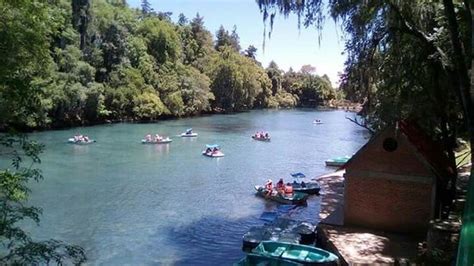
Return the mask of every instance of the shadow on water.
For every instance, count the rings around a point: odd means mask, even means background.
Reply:
[[[165,237],[178,250],[185,251],[178,256],[176,261],[172,262],[173,265],[231,265],[236,262],[246,254],[242,251],[242,236],[249,230],[250,226],[254,226],[263,225],[263,221],[254,216],[235,219],[229,218],[210,216],[212,217],[205,217],[188,225],[168,228]],[[164,253],[161,259],[166,260],[161,263],[171,262]],[[155,235],[151,238],[160,238],[163,236]]]

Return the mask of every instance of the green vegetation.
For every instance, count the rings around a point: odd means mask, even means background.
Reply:
[[[276,14],[281,13],[286,16],[292,13],[298,15],[302,24],[307,27],[312,25],[321,30],[327,12],[335,21],[340,21],[346,34],[346,49],[347,59],[341,87],[349,99],[365,103],[361,114],[363,118],[359,123],[364,127],[377,131],[399,120],[405,119],[415,121],[430,135],[441,142],[449,157],[452,169],[456,169],[455,151],[457,138],[467,134],[472,149],[474,142],[474,96],[471,88],[474,84],[474,30],[474,5],[472,1],[434,0],[436,1],[410,0],[394,1],[390,0],[376,1],[341,1],[257,0],[265,21],[269,21],[271,29]],[[466,210],[458,258],[459,265],[472,265],[474,261],[474,181],[472,168],[469,188],[471,201],[466,204]],[[444,203],[449,206],[451,197],[444,197],[454,193],[457,174],[453,174],[447,184],[441,184],[448,190],[441,193]]]
[[[0,225],[0,243],[2,247],[0,254],[0,264],[5,265],[31,265],[55,263],[56,264],[70,263],[79,264],[86,260],[83,249],[77,246],[72,246],[57,240],[37,241],[31,238],[28,233],[20,227],[19,223],[29,221],[38,224],[41,209],[27,205],[29,192],[28,183],[31,180],[39,181],[42,177],[41,172],[33,167],[35,163],[41,162],[38,156],[43,147],[32,141],[28,141],[25,137],[15,133],[15,128],[24,125],[29,125],[38,121],[48,121],[48,117],[44,115],[44,108],[51,105],[56,95],[47,98],[43,95],[53,82],[50,75],[54,70],[50,47],[51,39],[60,29],[63,22],[59,10],[50,8],[48,3],[31,1],[0,1],[0,10],[3,19],[0,28],[0,57],[2,61],[0,68],[0,125],[12,133],[0,135],[0,156],[11,159],[11,167],[6,169],[0,169],[0,210],[1,214]],[[67,76],[58,85],[64,86],[68,81],[72,83],[71,91],[65,91],[61,93],[76,97],[75,93],[88,77],[90,73],[90,67],[82,62],[71,62],[68,58],[76,58],[78,52],[73,48],[59,52],[64,60],[60,64],[69,70],[82,75],[75,77],[71,74]],[[79,107],[74,102],[74,112]]]
[[[335,97],[336,91],[326,77],[321,77],[306,69],[296,73],[292,71],[285,73],[273,63],[265,70],[255,59],[256,48],[252,45],[242,52],[236,25],[230,32],[221,26],[214,37],[204,26],[204,18],[198,15],[191,20],[181,14],[177,23],[170,21],[171,13],[155,12],[148,1],[142,1],[141,9],[128,8],[125,1],[99,0],[35,0],[30,3],[5,1],[0,2],[5,24],[1,26],[1,55],[6,61],[0,68],[0,91],[1,111],[9,115],[0,119],[0,128],[6,128],[15,123],[17,128],[47,128],[99,123],[108,120],[151,120],[163,118],[196,115],[205,112],[223,111],[228,112],[246,110],[253,108],[269,108],[324,105],[326,101]],[[29,5],[43,7],[43,12],[34,17],[18,15],[33,11],[27,9]],[[26,99],[18,99],[17,91],[29,89]],[[25,107],[34,108],[34,112],[25,112]],[[20,101],[30,101],[35,104],[25,105]],[[38,34],[32,34],[31,28],[36,28]],[[49,44],[38,48],[38,42]]]
[[[273,63],[265,70],[255,58],[257,49],[251,45],[245,51],[241,50],[236,26],[230,33],[222,27],[216,32],[216,41],[204,25],[204,18],[198,15],[191,20],[181,14],[177,23],[171,22],[170,13],[155,12],[148,1],[142,1],[141,9],[130,9],[124,0],[20,0],[16,1],[0,0],[0,59],[0,131],[9,133],[0,133],[0,155],[2,159],[11,159],[10,168],[0,169],[0,200],[2,218],[0,222],[0,264],[79,264],[86,260],[83,248],[56,240],[36,241],[18,224],[30,221],[39,224],[41,209],[28,205],[28,182],[42,179],[41,172],[33,166],[40,162],[41,145],[17,133],[22,130],[80,125],[123,119],[146,120],[195,115],[205,112],[228,112],[270,107],[317,106],[337,95],[328,79],[305,71],[284,73]]]

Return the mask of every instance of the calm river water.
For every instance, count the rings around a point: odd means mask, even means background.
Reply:
[[[324,160],[333,157],[352,154],[367,141],[367,133],[344,118],[353,114],[340,111],[320,112],[312,110],[298,109],[281,111],[255,111],[230,115],[217,115],[166,121],[150,124],[131,124],[127,123],[34,133],[30,136],[45,144],[46,150],[41,156],[42,160],[41,168],[45,177],[42,182],[33,185],[31,203],[44,209],[40,227],[28,226],[37,239],[56,238],[85,247],[89,264],[123,265],[231,265],[245,254],[241,251],[242,235],[252,226],[264,224],[259,218],[263,211],[283,211],[279,205],[254,196],[253,185],[263,183],[266,179],[284,177],[291,182],[290,172],[302,172],[311,178],[333,170],[325,167]],[[316,222],[319,209],[319,198],[312,195],[306,207],[283,209],[285,214],[293,218]],[[141,145],[140,140],[148,132],[172,136],[173,142],[168,145]],[[201,156],[204,145],[213,143],[220,144],[226,156],[218,159]],[[78,132],[97,140],[95,144],[84,146],[66,144],[66,140]],[[249,137],[260,128],[270,132],[272,139],[270,143],[256,142]],[[175,136],[191,126],[200,135],[196,138],[182,138]],[[321,119],[325,124],[313,125],[313,119]]]

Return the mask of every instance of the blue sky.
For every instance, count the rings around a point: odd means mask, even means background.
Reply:
[[[321,33],[321,41],[318,43],[318,31],[314,28],[302,28],[298,31],[296,14],[285,19],[281,14],[275,19],[274,28],[271,39],[266,39],[264,52],[262,47],[264,26],[258,6],[254,0],[148,0],[155,11],[169,11],[173,13],[172,18],[176,22],[179,14],[182,13],[191,20],[198,13],[204,17],[205,26],[214,35],[221,24],[230,31],[236,24],[242,49],[246,49],[251,44],[258,48],[257,59],[266,67],[271,60],[275,61],[279,67],[287,71],[291,66],[295,70],[299,70],[302,65],[310,64],[316,67],[316,73],[320,75],[327,74],[334,85],[338,83],[338,72],[342,72],[345,58],[342,54],[344,45],[342,29],[332,19],[328,19]],[[138,8],[141,4],[141,0],[127,0],[129,6]]]

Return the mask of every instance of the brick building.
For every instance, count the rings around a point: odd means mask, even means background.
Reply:
[[[346,165],[344,196],[344,224],[361,226],[381,230],[397,232],[424,233],[428,227],[429,220],[436,215],[438,207],[437,205],[440,189],[445,186],[445,182],[452,173],[446,154],[415,125],[402,120],[397,125],[386,129],[377,135],[357,152]]]

